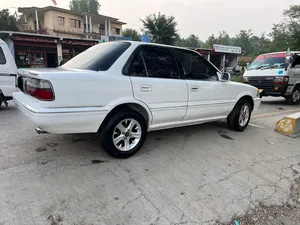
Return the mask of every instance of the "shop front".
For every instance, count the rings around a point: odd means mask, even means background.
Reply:
[[[57,50],[57,46],[58,40],[57,38],[39,37],[23,35],[13,35],[12,38],[14,45],[15,60],[18,68],[28,68],[28,67],[32,68],[53,67],[58,67]]]
[[[68,61],[75,56],[80,53],[84,51],[94,45],[98,44],[99,42],[100,41],[90,40],[92,41],[86,40],[78,40],[66,39],[62,39],[64,40],[60,41],[62,48],[62,60],[63,60],[60,64],[64,63]]]
[[[214,44],[212,49],[207,49],[201,48],[193,49],[203,55],[205,58],[211,62],[219,69],[223,72],[229,72],[233,74],[236,72],[236,68],[238,67],[238,56],[242,54],[242,50],[241,47],[235,46],[230,46]]]

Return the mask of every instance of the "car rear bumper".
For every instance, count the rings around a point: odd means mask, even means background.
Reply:
[[[33,122],[41,129],[49,133],[90,133],[97,132],[101,124],[108,112],[109,111],[100,107],[93,107],[71,108],[46,108],[40,107],[30,99],[30,97],[25,94],[21,92],[17,92],[13,94],[14,102],[21,112]]]

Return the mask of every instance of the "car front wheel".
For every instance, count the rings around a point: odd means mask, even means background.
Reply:
[[[300,87],[295,87],[291,95],[286,97],[286,99],[290,105],[295,105],[300,103]]]
[[[252,110],[250,102],[246,99],[244,99],[239,102],[238,103],[230,114],[227,119],[228,124],[231,129],[237,131],[243,131],[248,125],[250,121],[251,115]]]
[[[107,124],[101,132],[101,138],[103,145],[105,151],[110,155],[117,158],[127,158],[135,154],[142,146],[146,138],[147,132],[146,124],[144,118],[139,114],[133,111],[129,111],[127,112],[121,112],[114,114]]]

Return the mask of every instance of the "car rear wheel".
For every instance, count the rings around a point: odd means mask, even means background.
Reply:
[[[108,154],[114,157],[119,158],[127,158],[133,155],[139,151],[143,144],[146,138],[147,132],[146,124],[144,118],[139,114],[133,111],[126,112],[121,112],[114,114],[107,124],[101,132],[101,138],[104,149]]]
[[[300,103],[300,87],[295,87],[291,95],[286,97],[286,99],[290,105],[295,105]]]
[[[250,102],[246,99],[244,99],[237,103],[237,104],[230,114],[227,119],[227,122],[230,128],[231,129],[237,131],[244,131],[244,130],[248,125],[250,121],[251,115],[252,110]]]

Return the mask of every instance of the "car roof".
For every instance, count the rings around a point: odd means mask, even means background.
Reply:
[[[274,52],[261,54],[261,55],[265,55],[276,54],[285,54],[286,52],[287,51],[283,51],[281,52]],[[300,51],[291,51],[292,54],[299,54],[300,52]]]
[[[145,45],[157,46],[164,47],[175,48],[180,49],[187,50],[195,52],[194,50],[183,47],[181,47],[170,45],[160,44],[149,42],[132,41],[130,41],[122,40],[121,42],[128,42],[132,44],[132,45],[138,47],[136,46]]]

